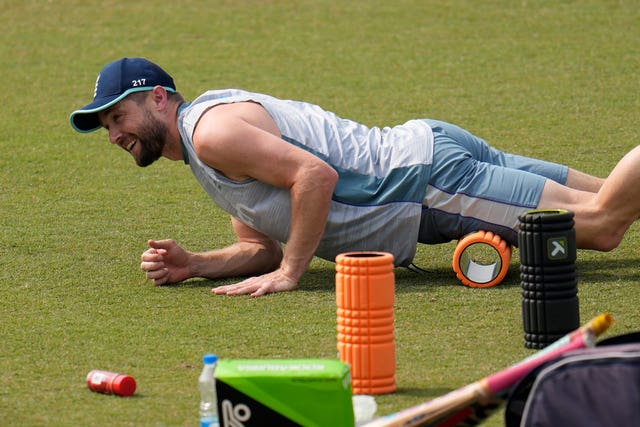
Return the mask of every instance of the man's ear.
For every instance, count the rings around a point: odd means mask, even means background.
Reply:
[[[151,96],[159,112],[160,111],[165,110],[168,102],[167,92],[165,88],[161,86],[157,85],[151,91]]]

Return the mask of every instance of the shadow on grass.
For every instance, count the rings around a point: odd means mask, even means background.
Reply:
[[[630,258],[623,259],[619,258],[614,259],[580,260],[576,261],[576,269],[578,277],[578,284],[594,282],[597,283],[607,282],[630,281],[628,282],[636,281],[638,277],[637,267],[638,265],[638,259]]]
[[[159,286],[159,288],[168,290],[191,289],[197,289],[204,288],[211,289],[215,287],[233,283],[235,282],[231,279],[225,279],[215,280],[200,278],[195,278],[183,282],[172,284]]]
[[[335,290],[335,270],[327,268],[316,269],[306,272],[299,284],[298,291],[311,292],[331,292]],[[193,289],[206,288],[210,289],[221,286],[237,283],[248,278],[239,276],[220,279],[207,279],[201,278],[188,280],[184,282],[175,284],[162,286],[163,288],[176,289]]]
[[[637,274],[635,267],[638,261],[634,259],[618,259],[577,260],[576,265],[579,283],[599,282],[630,281],[636,280]],[[422,292],[426,289],[433,287],[454,287],[463,286],[456,277],[452,269],[443,267],[432,268],[421,271],[414,271],[400,267],[394,270],[397,293],[403,293]],[[301,281],[299,290],[305,292],[335,292],[335,270],[327,265],[320,268],[314,268],[305,273]],[[177,284],[161,286],[165,289],[188,289],[211,288],[243,281],[244,277],[232,277],[223,279],[193,279]],[[497,286],[501,289],[511,289],[520,287],[519,264],[512,263],[504,280]]]
[[[576,265],[578,284],[600,283],[626,281],[636,281],[638,276],[637,269],[638,260],[632,258],[620,259],[622,258],[606,259],[604,255],[602,258],[577,260]],[[396,293],[407,293],[424,291],[426,287],[449,287],[462,286],[451,269],[440,267],[426,270],[422,272],[416,272],[401,268],[396,269]],[[519,263],[512,263],[503,281],[494,288],[499,289],[519,289],[521,285],[520,278]]]
[[[436,287],[458,287],[465,286],[457,278],[452,269],[448,268],[434,268],[418,272],[400,268],[396,270],[396,293],[405,293],[420,292],[426,289]],[[519,270],[517,265],[512,264],[503,280],[496,288],[504,289],[519,288],[520,286]]]

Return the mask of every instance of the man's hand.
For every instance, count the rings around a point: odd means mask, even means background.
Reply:
[[[218,295],[240,295],[249,294],[253,297],[258,297],[270,293],[295,290],[298,286],[298,282],[286,276],[280,268],[270,273],[255,277],[252,277],[236,284],[221,286],[212,289],[212,292]]]
[[[186,251],[180,246],[172,240],[148,240],[150,248],[142,254],[140,268],[146,272],[146,277],[153,281],[154,286],[158,286],[163,285],[180,282],[193,276],[189,267],[190,257],[190,253]]]

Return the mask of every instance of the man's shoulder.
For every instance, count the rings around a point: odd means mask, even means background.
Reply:
[[[197,105],[203,103],[229,103],[247,101],[253,100],[258,101],[265,98],[271,98],[270,96],[241,89],[233,88],[228,88],[226,89],[214,89],[206,91],[197,97],[192,103],[192,105]]]

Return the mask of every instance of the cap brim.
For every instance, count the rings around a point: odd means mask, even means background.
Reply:
[[[101,126],[97,113],[113,105],[129,94],[127,92],[122,94],[103,98],[95,100],[89,104],[71,113],[70,118],[70,123],[75,130],[79,132],[86,133],[98,130]]]
[[[81,108],[72,112],[70,116],[70,122],[72,127],[77,131],[83,133],[87,133],[95,131],[102,127],[98,118],[98,112],[105,110],[118,102],[133,92],[150,91],[153,87],[148,86],[130,89],[119,95],[116,95],[100,98]],[[168,91],[174,92],[174,88],[164,87]]]
[[[119,96],[116,96],[95,100],[91,103],[79,109],[72,112],[70,116],[70,122],[72,126],[76,131],[84,133],[95,131],[101,127],[97,113],[107,108],[117,102],[125,96],[123,95]]]

